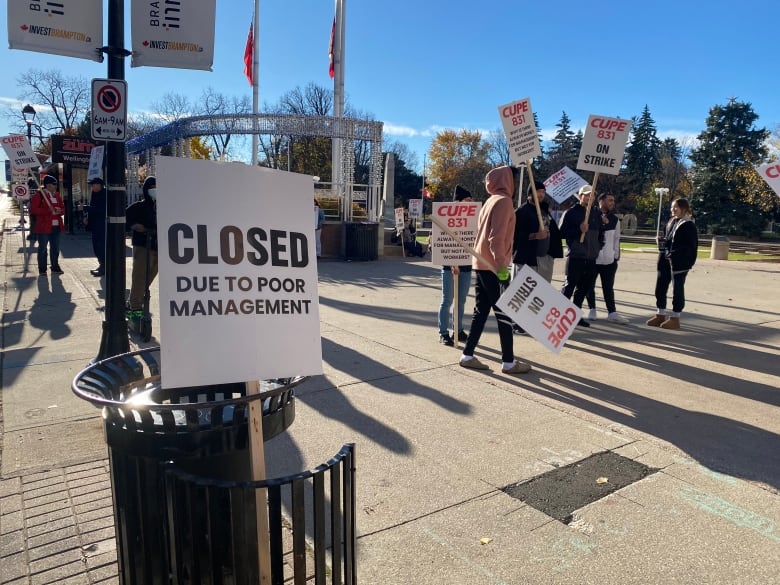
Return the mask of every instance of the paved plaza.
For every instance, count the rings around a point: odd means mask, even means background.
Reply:
[[[269,477],[305,470],[327,460],[346,442],[356,442],[357,467],[358,582],[368,585],[780,584],[780,264],[700,260],[687,280],[688,302],[680,331],[664,331],[643,325],[652,312],[655,255],[650,251],[623,254],[616,280],[617,305],[629,325],[608,324],[599,294],[600,316],[589,329],[577,329],[559,356],[526,336],[515,336],[515,354],[533,364],[533,372],[518,377],[501,374],[498,334],[492,316],[475,355],[492,368],[485,373],[458,367],[459,350],[438,344],[439,270],[426,259],[385,258],[375,262],[322,261],[318,267],[324,375],[309,379],[297,388],[296,419],[288,431],[265,444]],[[71,381],[97,354],[102,328],[105,282],[88,274],[95,265],[88,233],[62,236],[64,275],[38,278],[34,256],[26,253],[7,201],[0,207],[3,307],[0,481],[0,583],[17,585],[118,583],[109,469],[99,410],[71,394]],[[606,451],[650,468],[648,475],[575,511],[565,523],[514,497],[507,488]],[[152,346],[161,343],[156,306]],[[557,262],[554,283],[560,285],[564,262]]]

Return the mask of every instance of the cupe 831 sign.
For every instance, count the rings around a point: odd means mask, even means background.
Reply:
[[[581,318],[581,310],[530,267],[525,265],[516,275],[496,304],[500,309],[531,336],[554,353],[559,353]]]
[[[589,118],[577,164],[577,169],[614,175],[618,175],[621,167],[626,146],[632,124],[631,120],[592,115]]]
[[[433,264],[444,266],[458,266],[471,264],[471,253],[466,249],[440,226],[444,226],[464,243],[473,248],[476,239],[478,219],[482,203],[478,202],[442,202],[433,204],[433,215],[431,239],[431,260]]]

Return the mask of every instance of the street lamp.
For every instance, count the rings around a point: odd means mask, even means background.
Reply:
[[[669,188],[655,188],[655,193],[659,198],[658,216],[657,221],[657,226],[656,237],[660,237],[660,225],[663,200],[669,192]]]
[[[25,122],[27,125],[27,132],[28,140],[31,144],[32,127],[36,115],[36,111],[30,104],[26,104],[22,110],[22,114]]]

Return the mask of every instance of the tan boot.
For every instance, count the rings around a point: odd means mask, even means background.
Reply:
[[[659,326],[663,329],[672,330],[680,330],[680,317],[670,317]]]
[[[667,320],[666,316],[661,314],[656,314],[654,317],[646,321],[646,325],[651,326],[659,326]]]

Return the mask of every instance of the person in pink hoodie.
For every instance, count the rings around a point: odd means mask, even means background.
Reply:
[[[512,321],[495,304],[502,293],[502,285],[509,282],[509,267],[512,263],[515,216],[513,197],[517,189],[518,171],[515,167],[501,166],[489,171],[485,178],[486,190],[490,196],[481,209],[478,221],[477,235],[474,247],[476,254],[472,260],[472,266],[476,274],[475,307],[470,330],[459,364],[463,367],[478,370],[489,370],[488,366],[473,356],[491,309],[496,316],[502,354],[502,372],[508,374],[526,373],[531,370],[530,364],[515,359],[513,351],[513,338]]]

